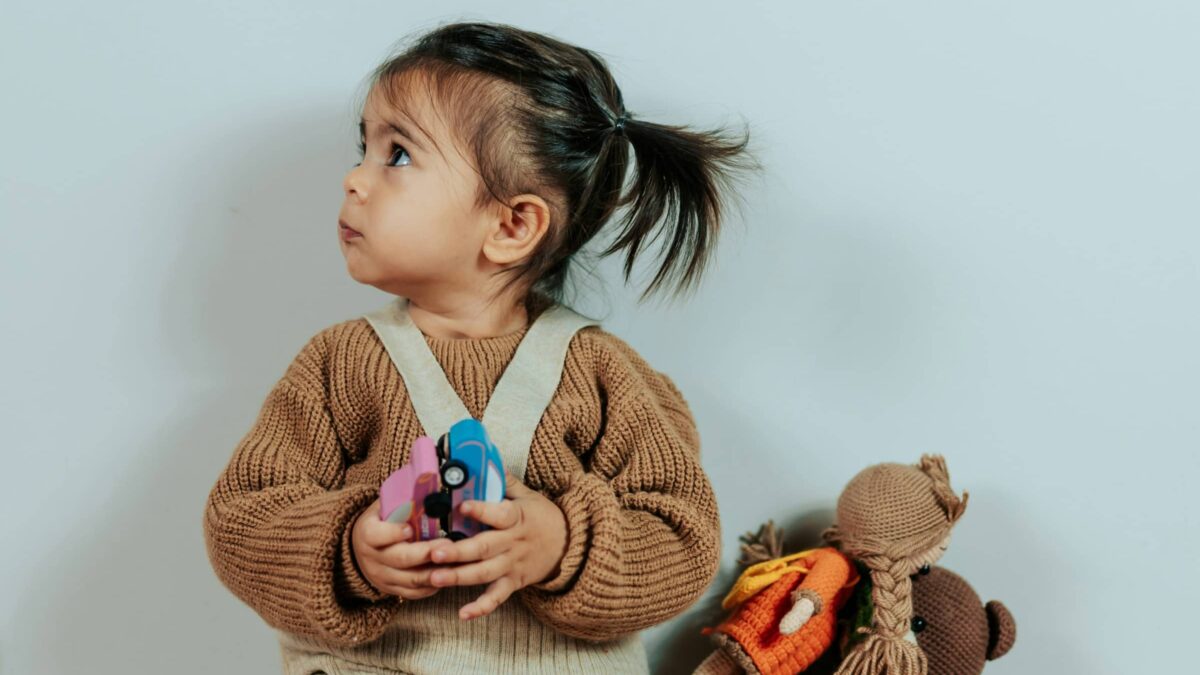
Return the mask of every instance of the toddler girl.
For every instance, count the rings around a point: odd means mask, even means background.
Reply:
[[[209,559],[220,581],[278,632],[285,673],[570,672],[645,672],[648,665],[637,631],[677,616],[700,596],[718,571],[721,528],[714,494],[699,461],[700,441],[688,404],[670,378],[651,367],[628,344],[563,304],[572,258],[622,210],[615,239],[603,255],[625,250],[625,281],[645,245],[665,236],[661,265],[642,297],[671,283],[684,292],[697,282],[719,231],[729,179],[755,165],[742,138],[654,123],[632,116],[604,62],[593,53],[546,36],[498,24],[465,22],[435,29],[374,71],[360,122],[362,161],[347,173],[337,231],[350,277],[394,296],[381,310],[330,326],[309,339],[274,387],[208,496],[203,522]],[[497,503],[465,501],[461,510],[492,528],[467,539],[418,541],[408,526],[379,519],[379,484],[405,462],[416,437],[438,436],[467,415],[481,420],[502,453],[508,481],[506,499]],[[632,149],[633,179],[625,185]]]

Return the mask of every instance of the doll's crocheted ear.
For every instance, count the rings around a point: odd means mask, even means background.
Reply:
[[[987,660],[995,660],[1005,655],[1015,643],[1016,635],[1016,624],[1011,614],[1004,604],[998,601],[992,600],[987,603],[985,607],[987,612],[989,628],[989,646],[987,654]]]

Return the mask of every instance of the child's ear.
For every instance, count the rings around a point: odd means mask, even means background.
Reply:
[[[502,266],[509,266],[530,256],[549,230],[550,224],[550,208],[542,198],[532,194],[522,194],[510,199],[507,206],[499,206],[494,220],[483,243],[483,254],[492,262]]]

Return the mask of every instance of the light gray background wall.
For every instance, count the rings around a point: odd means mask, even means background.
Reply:
[[[200,525],[204,497],[274,381],[310,334],[386,300],[346,276],[334,235],[342,174],[354,161],[354,95],[363,76],[407,33],[458,18],[503,20],[575,41],[607,55],[635,115],[705,125],[749,119],[768,172],[745,190],[747,206],[722,242],[716,270],[690,304],[638,306],[607,264],[608,291],[583,303],[678,382],[693,407],[724,517],[723,576],[696,610],[646,635],[660,673],[684,672],[706,649],[697,632],[733,578],[738,535],[771,517],[787,526],[797,547],[830,521],[837,492],[856,471],[876,461],[914,461],[924,451],[947,455],[955,485],[973,494],[945,564],[1012,609],[1021,627],[1015,651],[987,669],[994,673],[1184,673],[1196,604],[1198,424],[1198,199],[1200,10],[1189,1],[1036,1],[648,3],[466,2],[120,2],[5,2],[0,27],[2,88],[2,308],[0,673],[262,673],[278,668],[271,631],[217,582],[205,557]]]

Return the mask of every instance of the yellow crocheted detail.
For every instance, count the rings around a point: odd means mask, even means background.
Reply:
[[[769,586],[785,574],[795,571],[806,573],[811,570],[802,563],[804,558],[811,556],[816,549],[810,549],[752,565],[744,571],[722,602],[722,607],[728,610],[744,602],[763,589]]]

